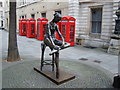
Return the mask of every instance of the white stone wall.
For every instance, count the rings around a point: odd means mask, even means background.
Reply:
[[[108,46],[108,45],[110,41],[110,36],[114,30],[115,22],[115,18],[117,18],[115,14],[115,12],[118,8],[118,3],[116,3],[120,0],[104,0],[106,1],[100,0],[69,0],[65,0],[62,2],[57,2],[61,0],[54,1],[56,0],[40,0],[36,1],[33,3],[28,3],[31,1],[27,0],[26,4],[25,5],[19,6],[20,3],[18,3],[17,10],[17,22],[20,18],[20,16],[24,15],[28,16],[25,18],[31,18],[31,14],[35,14],[35,19],[41,17],[41,13],[47,12],[46,13],[46,15],[47,19],[51,20],[53,17],[54,12],[57,10],[61,10],[62,14],[62,16],[72,16],[76,18],[76,38],[80,37],[83,41],[82,45],[87,45],[101,47]],[[91,36],[91,8],[94,7],[102,7],[102,30],[101,34],[98,36]],[[7,10],[6,13],[6,19],[9,15],[9,13]],[[18,21],[17,23],[17,29],[18,27]],[[56,4],[59,3],[59,5]],[[22,0],[24,1],[26,0]]]
[[[4,6],[5,10],[5,29],[8,30],[9,26],[9,0],[4,0],[4,4],[5,8]]]
[[[113,14],[113,3],[111,2],[86,2],[84,3],[80,3],[79,16],[79,31],[80,31],[78,36],[84,40],[83,46],[84,45],[88,45],[98,47],[102,47],[107,46],[109,45],[110,37],[111,34],[113,29],[112,24],[113,16],[112,18]],[[97,35],[92,35],[91,32],[91,8],[93,8],[94,7],[102,7],[102,27],[101,34],[99,35],[95,34]]]
[[[2,1],[2,7],[0,7],[0,26],[1,27],[5,28],[5,12],[4,5],[4,1],[0,0],[1,3]],[[1,21],[3,21],[3,26],[1,26],[2,25]]]
[[[53,14],[54,14],[56,10],[61,10],[62,16],[68,16],[68,2],[44,2],[40,1],[32,4],[26,5],[28,6],[18,7],[17,10],[17,22],[20,18],[20,16],[26,15],[27,17],[26,16],[27,19],[31,18],[31,14],[35,14],[35,19],[39,19],[37,18],[41,17],[41,13],[45,13],[44,12],[46,13],[46,17],[49,21],[50,20],[53,18]],[[17,23],[17,29],[18,27],[18,21]],[[59,5],[56,4],[59,3]]]
[[[78,37],[79,31],[79,1],[77,0],[69,0],[69,4],[68,15],[74,17],[76,20],[76,30],[75,28],[76,32],[75,36]]]
[[[101,39],[104,39],[109,40],[113,29],[112,24],[113,16],[112,18],[113,14],[113,3],[111,2],[106,2],[103,7],[103,14],[102,27]]]

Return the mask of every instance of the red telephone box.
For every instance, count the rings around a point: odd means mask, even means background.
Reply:
[[[37,21],[37,27],[36,38],[39,40],[44,40],[44,37],[46,29],[46,25],[48,21],[48,19],[44,18],[38,18]]]
[[[60,32],[61,34],[61,22],[60,20],[57,24]],[[56,37],[58,40],[62,40],[61,39],[58,33],[56,33]]]
[[[22,35],[20,36],[25,35],[26,35],[27,27],[27,20],[25,19],[20,19],[19,22],[19,35]]]
[[[29,37],[35,37],[36,33],[35,35],[36,29],[36,20],[31,18],[32,19],[28,19],[27,26],[28,24],[27,32],[26,36]]]
[[[67,17],[63,17],[61,20],[61,32],[66,42],[70,43],[70,46],[74,46],[75,36],[75,23],[76,19],[75,18],[70,16],[65,16]]]

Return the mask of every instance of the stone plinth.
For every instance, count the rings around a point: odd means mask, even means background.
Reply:
[[[120,49],[120,39],[111,39],[108,50],[108,53],[115,55],[119,55]]]
[[[41,72],[40,67],[34,67],[34,70],[43,75],[49,79],[53,82],[57,84],[58,85],[66,82],[70,80],[75,78],[76,77],[72,74],[66,72],[62,70],[58,71],[60,72],[60,77],[57,79],[55,76],[55,72],[53,72],[49,69],[51,68],[44,68],[43,72],[42,70]]]

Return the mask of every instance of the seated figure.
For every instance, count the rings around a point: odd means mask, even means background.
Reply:
[[[44,43],[48,46],[49,46],[49,48],[53,51],[49,54],[52,54],[60,50],[61,49],[63,49],[69,46],[70,46],[70,44],[64,41],[64,39],[62,35],[59,30],[59,28],[57,24],[61,19],[62,18],[60,14],[59,13],[55,13],[54,16],[53,20],[47,24],[47,26],[44,39]],[[62,40],[63,41],[61,41],[57,39],[56,40],[55,33],[56,31],[60,37]]]

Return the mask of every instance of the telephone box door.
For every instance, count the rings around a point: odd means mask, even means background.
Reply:
[[[28,23],[27,36],[28,37],[35,37],[36,33],[35,35],[36,29],[36,20],[34,19],[29,19],[27,25]]]
[[[48,19],[44,18],[38,18],[37,21],[37,29],[36,38],[39,40],[44,40],[44,37],[46,29],[46,25],[48,21]]]
[[[75,36],[75,18],[74,18],[70,16],[65,16],[67,17],[63,17],[61,21],[61,32],[66,42],[70,43],[70,46],[74,46]]]
[[[19,22],[19,35],[26,35],[27,27],[27,20],[25,19],[20,19]]]

